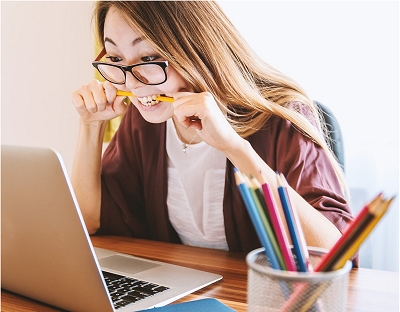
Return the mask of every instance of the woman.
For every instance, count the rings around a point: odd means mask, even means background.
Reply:
[[[289,193],[300,220],[308,245],[329,248],[335,243],[352,217],[344,195],[346,187],[341,170],[325,142],[317,111],[303,90],[293,81],[261,60],[250,48],[215,2],[204,1],[131,1],[98,1],[94,13],[99,40],[104,44],[105,61],[94,63],[105,78],[105,82],[93,81],[75,91],[72,96],[73,102],[81,118],[79,136],[72,174],[72,181],[89,233],[96,233],[131,236],[227,250],[247,252],[261,246],[235,183],[233,168],[270,184],[272,189],[277,190],[276,171],[283,173],[290,184]],[[102,157],[102,140],[107,120],[125,114],[119,129]],[[123,96],[117,96],[117,88],[135,94],[129,98],[132,105],[126,105]],[[173,98],[173,103],[157,99],[161,95]]]

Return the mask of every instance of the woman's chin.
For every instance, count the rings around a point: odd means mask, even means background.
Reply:
[[[147,122],[152,123],[160,123],[165,122],[165,121],[173,116],[173,106],[169,103],[164,102],[160,102],[154,105],[148,106],[143,105],[139,102],[140,103],[135,103],[135,105],[138,109],[142,116]]]

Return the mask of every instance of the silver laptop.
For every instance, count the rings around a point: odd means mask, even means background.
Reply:
[[[69,311],[135,311],[164,305],[221,279],[220,275],[213,274],[170,264],[144,259],[93,247],[86,229],[67,173],[61,156],[51,149],[43,148],[8,146],[2,145],[1,153],[1,286],[5,289]],[[126,285],[120,286],[120,279]],[[115,286],[108,288],[108,282]]]

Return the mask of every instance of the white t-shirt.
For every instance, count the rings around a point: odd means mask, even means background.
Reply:
[[[226,158],[224,154],[204,142],[188,146],[185,154],[182,149],[182,143],[177,134],[171,118],[167,122],[167,129],[166,148],[168,156],[168,190],[167,203],[170,221],[184,244],[217,249],[228,250],[226,239],[223,215],[223,201],[226,164]]]

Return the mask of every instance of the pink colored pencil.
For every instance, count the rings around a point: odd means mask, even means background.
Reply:
[[[294,262],[293,256],[289,247],[289,242],[281,219],[270,187],[268,182],[262,183],[262,188],[270,217],[273,228],[284,260],[288,271],[297,271],[296,266]]]

